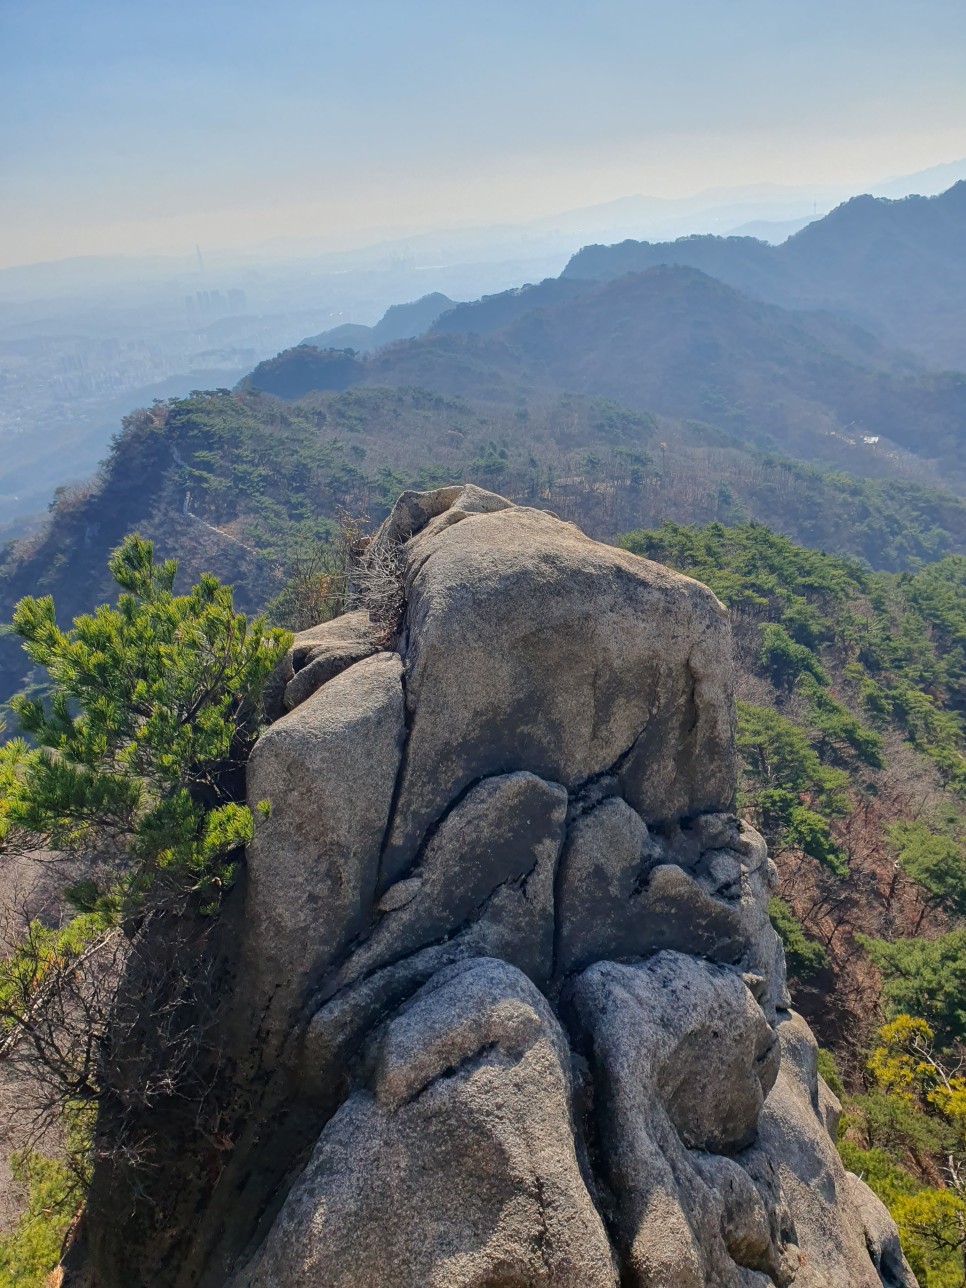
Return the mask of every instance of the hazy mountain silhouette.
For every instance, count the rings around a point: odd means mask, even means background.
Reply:
[[[697,268],[757,298],[793,308],[833,309],[866,325],[889,344],[908,349],[934,365],[966,368],[966,181],[961,181],[944,193],[932,198],[912,196],[896,201],[868,196],[856,197],[775,247],[751,238],[694,236],[667,243],[626,241],[614,246],[588,246],[574,256],[563,272],[564,280],[609,280],[660,265],[675,264]]]
[[[348,323],[306,339],[301,343],[324,349],[331,348],[343,349],[349,347],[366,353],[395,341],[416,337],[431,327],[441,313],[454,308],[455,302],[441,292],[433,292],[413,302],[389,307],[379,322],[372,326]]]
[[[777,447],[808,460],[838,460],[837,438],[885,437],[906,450],[942,463],[944,475],[957,488],[966,481],[958,456],[966,428],[966,375],[925,372],[856,325],[831,314],[794,312],[751,298],[693,268],[667,266],[601,283],[552,281],[456,309],[441,318],[437,330],[420,339],[393,346],[358,364],[355,379],[371,385],[418,385],[461,396],[511,401],[536,388],[606,396],[638,409],[710,422],[759,447]],[[474,330],[457,331],[458,322],[475,321]]]

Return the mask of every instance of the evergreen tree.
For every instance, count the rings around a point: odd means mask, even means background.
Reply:
[[[12,626],[33,662],[45,672],[44,695],[13,700],[23,734],[0,748],[0,857],[50,852],[74,874],[65,895],[75,914],[57,927],[30,921],[14,951],[0,965],[0,1058],[13,1058],[48,1094],[47,1112],[59,1114],[67,1142],[64,1160],[51,1160],[26,1150],[12,1161],[27,1194],[27,1207],[17,1227],[0,1242],[0,1279],[39,1288],[57,1264],[62,1237],[83,1199],[88,1176],[93,1110],[111,1094],[128,1104],[149,1103],[161,1094],[192,1098],[190,1059],[200,1058],[202,1039],[192,1034],[192,960],[171,971],[159,961],[151,1024],[158,1064],[111,1065],[112,1042],[123,1014],[139,1015],[144,1003],[130,996],[125,964],[139,942],[150,960],[159,942],[145,933],[155,914],[172,952],[203,939],[190,926],[209,923],[232,874],[232,855],[252,836],[253,818],[241,796],[244,763],[259,725],[261,688],[292,637],[235,611],[231,589],[206,575],[185,595],[175,595],[176,562],[155,562],[151,543],[133,534],[111,555],[110,570],[121,591],[115,606],[103,605],[61,630],[52,598],[24,598],[16,607]]]
[[[15,698],[11,703],[25,735],[0,749],[0,845],[6,852],[50,850],[80,861],[84,872],[68,893],[83,912],[129,911],[151,889],[218,891],[230,877],[229,855],[251,837],[252,820],[248,808],[236,801],[236,778],[258,725],[258,697],[290,636],[234,611],[231,590],[206,574],[186,595],[175,595],[176,561],[154,562],[152,544],[133,534],[113,553],[109,569],[122,591],[115,606],[102,605],[65,631],[58,627],[52,597],[22,599],[15,609],[12,626],[33,662],[47,671],[48,696]]]

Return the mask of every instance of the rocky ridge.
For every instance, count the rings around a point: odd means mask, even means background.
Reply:
[[[392,614],[352,613],[298,636],[267,697],[273,718],[249,762],[248,797],[260,820],[249,854],[232,1042],[255,1108],[199,1223],[194,1247],[175,1283],[228,1288],[381,1288],[624,1288],[908,1287],[915,1284],[886,1211],[859,1179],[845,1172],[833,1143],[839,1105],[817,1073],[815,1040],[790,1008],[781,945],[766,912],[774,870],[761,837],[736,818],[731,642],[725,611],[706,587],[650,562],[592,541],[568,524],[471,486],[403,496],[367,553]]]

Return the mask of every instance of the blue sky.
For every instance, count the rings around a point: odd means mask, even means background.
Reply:
[[[270,237],[522,219],[637,192],[674,196],[721,184],[870,182],[966,155],[966,4],[959,0],[574,0],[234,0],[0,0],[0,262],[5,264],[79,254],[252,241]]]

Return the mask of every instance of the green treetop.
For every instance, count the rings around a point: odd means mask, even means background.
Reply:
[[[113,554],[109,567],[122,592],[115,606],[103,605],[65,631],[58,627],[52,598],[24,598],[16,607],[12,625],[29,655],[49,676],[49,698],[15,698],[11,704],[32,744],[17,738],[0,750],[0,842],[6,850],[46,849],[85,860],[89,869],[71,893],[86,912],[105,897],[136,898],[160,878],[183,887],[225,882],[225,858],[251,835],[249,810],[232,799],[231,773],[242,763],[257,725],[258,694],[290,637],[234,611],[231,590],[207,574],[185,595],[175,595],[176,561],[154,562],[152,544],[133,534]]]

